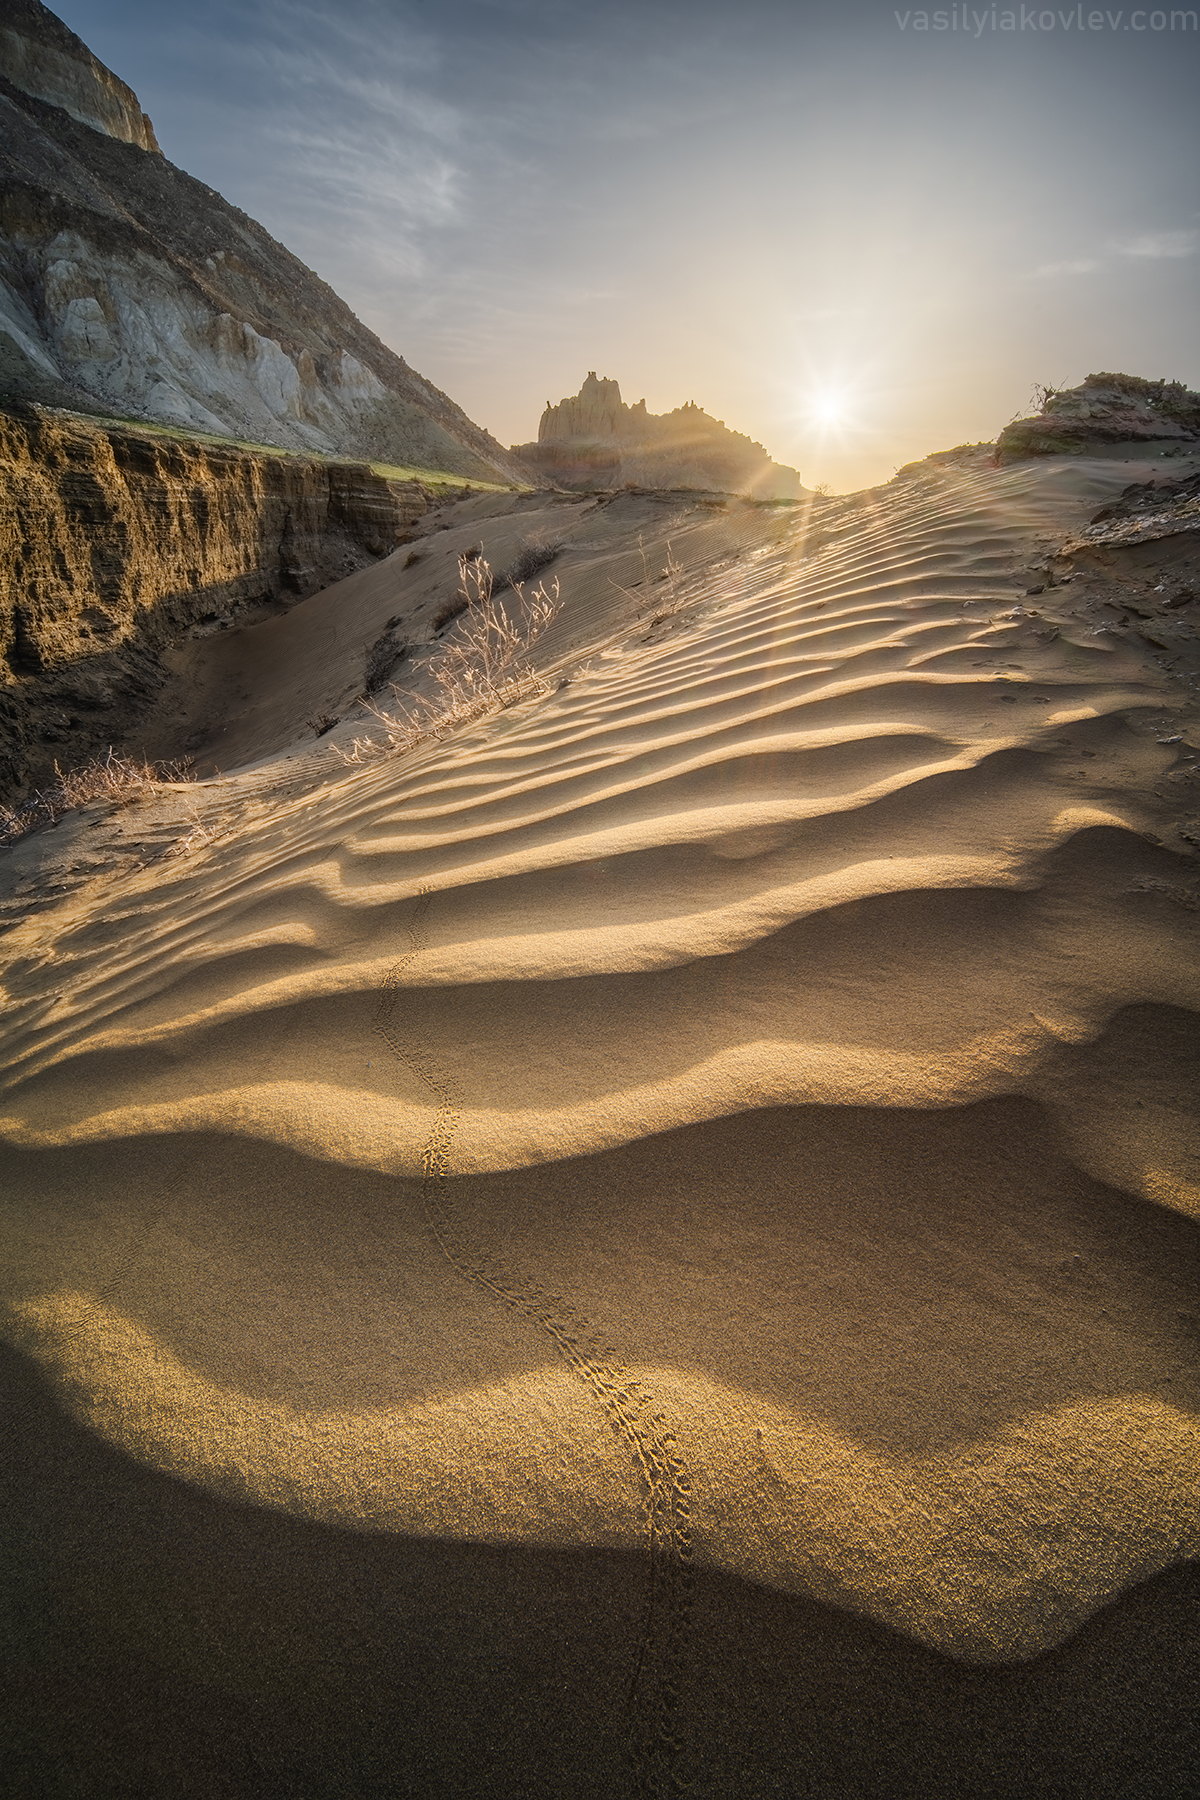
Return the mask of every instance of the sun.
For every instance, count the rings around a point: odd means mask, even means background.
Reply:
[[[813,392],[809,405],[810,415],[814,424],[825,429],[833,429],[848,422],[850,409],[849,398],[845,391],[837,388],[827,388]]]

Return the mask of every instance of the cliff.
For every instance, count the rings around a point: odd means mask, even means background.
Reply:
[[[108,416],[133,417],[294,449],[436,468],[478,479],[512,480],[517,472],[501,446],[368,330],[329,287],[253,220],[163,157],[136,96],[37,0],[4,0],[0,58],[0,395]]]
[[[0,26],[0,66],[11,83],[25,94],[66,110],[75,120],[119,140],[158,154],[159,148],[150,119],[144,114],[132,89],[102,64],[79,38],[37,0],[4,0],[3,22]]]
[[[1090,444],[1152,442],[1184,445],[1200,438],[1200,395],[1178,382],[1157,381],[1116,373],[1089,374],[1078,388],[1047,393],[1040,413],[1007,424],[997,440],[997,458],[1003,462],[1037,455],[1083,453]]]
[[[692,488],[749,495],[760,498],[796,498],[802,491],[797,471],[773,462],[763,446],[734,431],[691,402],[664,415],[649,415],[643,399],[631,407],[622,401],[618,382],[589,373],[577,395],[547,406],[541,418],[537,442],[513,447],[513,452],[533,474],[565,487],[610,487],[633,485],[654,488]]]
[[[0,799],[46,779],[57,755],[75,764],[125,729],[166,678],[163,652],[187,630],[222,629],[229,621],[292,603],[395,548],[433,498],[417,484],[390,484],[364,465],[256,453],[26,410],[0,414]]]

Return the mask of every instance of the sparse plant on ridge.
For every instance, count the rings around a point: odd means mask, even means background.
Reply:
[[[658,583],[665,584],[665,592],[658,601],[654,615],[650,622],[651,630],[681,609],[685,598],[680,591],[680,579],[683,573],[683,566],[675,560],[670,539],[666,546],[666,561],[662,571],[656,579]]]
[[[191,829],[185,836],[177,840],[171,847],[171,855],[182,857],[203,846],[210,844],[220,835],[221,827],[217,822],[207,823],[201,819],[197,808],[193,805],[187,808]]]
[[[1060,393],[1064,391],[1064,383],[1052,384],[1035,382],[1031,395],[1030,408],[1032,413],[1039,414],[1044,411],[1048,403]]]
[[[332,746],[345,763],[359,763],[379,755],[404,752],[425,741],[442,738],[460,726],[537,693],[548,691],[548,686],[529,666],[526,655],[560,610],[559,583],[540,584],[527,599],[521,584],[513,587],[521,613],[511,614],[493,598],[492,571],[483,557],[460,558],[460,603],[454,616],[466,615],[454,634],[426,665],[425,672],[434,683],[434,692],[404,705],[395,684],[396,705],[389,710],[367,705],[383,729],[382,740],[370,735],[354,739],[348,751]]]
[[[147,760],[118,756],[111,746],[106,755],[65,773],[55,761],[56,784],[39,792],[18,808],[0,807],[0,843],[9,843],[44,824],[53,823],[64,814],[98,800],[122,806],[157,794],[161,788],[195,780],[190,760],[153,764]]]

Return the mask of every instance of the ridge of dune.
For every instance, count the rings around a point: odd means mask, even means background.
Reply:
[[[966,1443],[932,1457],[892,1461],[800,1414],[672,1369],[634,1367],[611,1375],[616,1392],[649,1390],[675,1419],[689,1464],[692,1550],[712,1566],[836,1604],[868,1602],[875,1618],[947,1654],[984,1663],[1031,1657],[1058,1643],[1114,1593],[1200,1551],[1200,1421],[1152,1397],[1135,1395],[1025,1417],[997,1437]],[[82,1422],[153,1468],[224,1494],[358,1530],[448,1534],[471,1541],[637,1546],[642,1536],[644,1502],[634,1470],[581,1386],[562,1368],[541,1368],[494,1387],[458,1392],[404,1410],[301,1413],[224,1390],[198,1376],[119,1312],[83,1295],[58,1292],[14,1308],[14,1337],[59,1378]],[[804,1521],[796,1535],[761,1529],[760,1496]]]

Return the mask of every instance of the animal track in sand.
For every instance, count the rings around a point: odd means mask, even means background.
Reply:
[[[690,1479],[674,1433],[646,1387],[613,1359],[613,1350],[601,1346],[588,1323],[568,1300],[522,1280],[495,1256],[471,1244],[456,1217],[449,1186],[450,1152],[463,1109],[463,1099],[453,1077],[429,1059],[412,1037],[396,1027],[395,1015],[402,979],[423,950],[421,928],[432,901],[431,889],[421,888],[409,922],[410,950],[390,969],[381,986],[373,1029],[434,1095],[438,1112],[422,1153],[422,1204],[427,1225],[442,1254],[457,1272],[546,1334],[559,1356],[605,1409],[613,1429],[629,1446],[644,1487],[647,1589],[629,1696],[631,1762],[638,1791],[657,1798],[686,1792],[681,1770],[685,1747],[675,1713],[682,1669],[689,1650],[694,1582]]]

